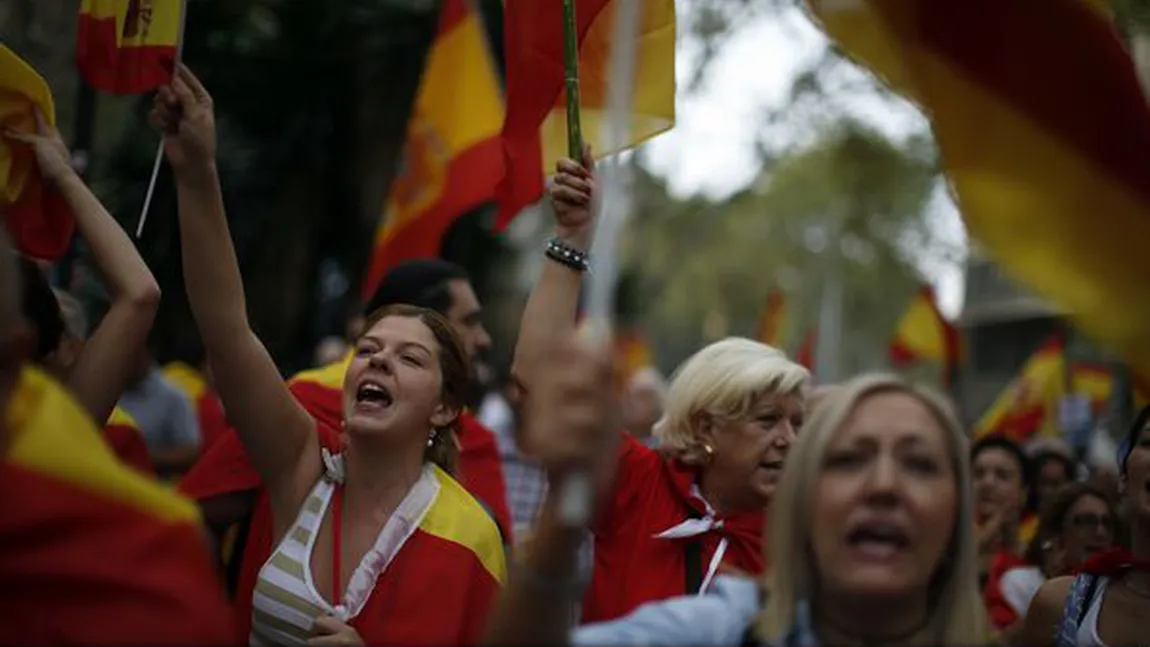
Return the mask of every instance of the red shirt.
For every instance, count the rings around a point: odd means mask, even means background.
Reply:
[[[609,502],[595,526],[594,565],[592,581],[583,602],[582,622],[606,621],[626,615],[642,604],[687,594],[687,545],[698,541],[701,568],[704,575],[722,538],[729,540],[722,562],[750,575],[762,574],[764,568],[763,541],[766,517],[764,511],[718,516],[723,525],[700,536],[680,539],[662,539],[655,536],[692,517],[706,516],[706,505],[691,493],[691,486],[697,482],[698,470],[648,448],[629,435],[624,434],[614,483]]]

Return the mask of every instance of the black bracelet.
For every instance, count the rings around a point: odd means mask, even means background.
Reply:
[[[552,238],[547,244],[545,250],[545,256],[549,259],[577,272],[584,272],[588,271],[590,266],[589,255],[566,244],[557,238]]]

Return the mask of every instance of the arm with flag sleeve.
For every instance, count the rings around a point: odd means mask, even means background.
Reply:
[[[68,386],[97,422],[108,419],[133,372],[159,305],[160,291],[156,280],[127,235],[93,194],[71,166],[69,151],[56,130],[37,108],[36,115],[38,133],[34,134],[8,132],[7,136],[34,149],[41,177],[62,196],[75,218],[76,225],[90,248],[97,267],[104,278],[112,298],[111,306],[85,345],[68,377]]]

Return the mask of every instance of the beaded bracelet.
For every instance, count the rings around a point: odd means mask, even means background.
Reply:
[[[584,272],[588,271],[590,266],[589,255],[568,245],[556,238],[549,240],[545,249],[545,256],[549,259],[563,265],[568,268],[578,272]]]

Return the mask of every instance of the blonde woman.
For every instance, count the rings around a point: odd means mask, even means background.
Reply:
[[[792,450],[772,507],[770,555],[776,556],[763,595],[753,580],[721,576],[710,593],[649,604],[623,619],[582,627],[568,635],[562,623],[563,592],[574,590],[569,552],[577,531],[558,526],[546,511],[540,525],[538,542],[504,592],[488,634],[490,644],[667,645],[733,645],[763,643],[790,646],[876,644],[984,645],[990,636],[978,589],[970,474],[964,435],[944,401],[893,376],[872,375],[853,379],[826,396]],[[594,463],[591,453],[611,429],[583,430],[579,453],[567,452],[560,438],[564,429],[532,427],[540,454],[548,465],[568,465],[579,457]]]
[[[732,338],[713,343],[692,356],[674,375],[666,399],[664,415],[653,430],[660,450],[650,449],[632,435],[617,433],[618,451],[607,449],[613,480],[601,482],[604,505],[591,530],[594,536],[594,569],[580,617],[586,622],[605,621],[625,615],[644,603],[707,590],[722,566],[757,575],[765,569],[762,549],[766,510],[781,474],[784,459],[803,422],[810,373],[774,348],[748,339]],[[527,407],[533,406],[533,386],[555,365],[554,348],[574,332],[578,300],[593,224],[590,214],[591,164],[589,154],[583,166],[569,160],[562,161],[550,194],[557,213],[558,235],[548,246],[544,268],[525,309],[512,372],[525,391]],[[522,444],[528,455],[535,452],[529,433]]]

